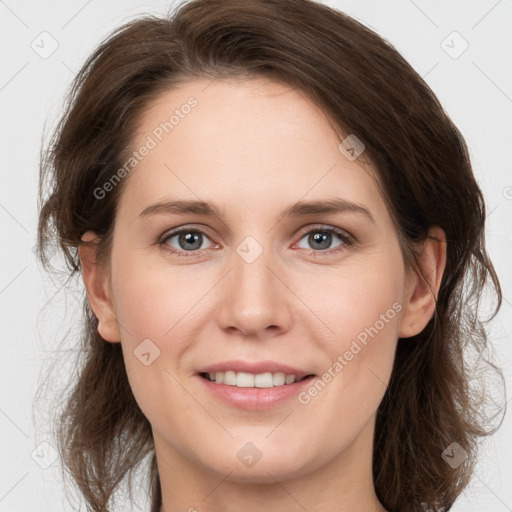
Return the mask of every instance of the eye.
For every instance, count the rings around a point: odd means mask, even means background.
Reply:
[[[303,240],[306,240],[306,242],[313,251],[318,253],[330,249],[335,249],[328,252],[335,252],[344,249],[346,245],[350,245],[354,242],[353,237],[346,232],[338,228],[321,226],[306,232],[304,237],[303,235],[298,244]],[[336,245],[332,245],[338,238],[338,242]],[[301,246],[299,245],[300,248],[308,249],[308,247]]]
[[[161,243],[173,248],[171,250],[181,256],[189,256],[182,253],[186,252],[194,252],[199,250],[209,248],[204,246],[204,243],[209,239],[203,231],[192,229],[182,229],[169,233],[162,239]]]
[[[330,226],[320,226],[304,232],[298,243],[300,249],[307,249],[312,248],[309,252],[315,255],[322,253],[332,254],[354,244],[355,240],[350,234],[341,229]],[[179,257],[183,257],[198,256],[198,251],[210,248],[217,247],[203,231],[197,229],[187,228],[181,228],[164,235],[160,242],[168,250]],[[309,247],[305,247],[300,243],[305,240]],[[212,244],[208,247],[208,241]]]

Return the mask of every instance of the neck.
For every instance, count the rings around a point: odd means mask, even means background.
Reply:
[[[367,440],[373,438],[374,420],[371,420],[351,445],[341,453],[313,469],[296,470],[291,479],[281,475],[273,475],[268,469],[260,473],[257,481],[239,481],[233,471],[222,474],[196,460],[184,456],[154,431],[154,437],[162,491],[162,507],[160,512],[233,512],[241,510],[245,512],[260,512],[263,504],[266,512],[281,512],[285,510],[306,510],[310,512],[353,512],[363,510],[367,512],[386,512],[377,499],[373,485],[372,466],[372,443]]]

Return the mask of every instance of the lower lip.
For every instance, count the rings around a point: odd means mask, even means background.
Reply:
[[[291,384],[266,388],[246,388],[222,384],[218,384],[199,375],[197,376],[211,394],[230,405],[243,409],[250,410],[256,410],[267,409],[280,404],[293,397],[295,397],[305,388],[309,386],[314,378],[314,376],[308,377],[298,382]]]

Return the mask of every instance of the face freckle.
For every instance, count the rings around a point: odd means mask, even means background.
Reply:
[[[340,464],[351,446],[371,447],[373,419],[391,373],[407,279],[396,231],[374,177],[338,148],[340,140],[323,114],[303,93],[267,80],[212,81],[211,85],[193,80],[163,94],[143,114],[133,147],[140,147],[170,113],[193,96],[198,103],[137,165],[128,178],[118,206],[111,258],[111,284],[117,322],[123,326],[120,339],[133,393],[152,426],[157,452],[169,461],[186,460],[219,474],[231,473],[234,480],[274,478],[306,475],[327,463]],[[270,398],[267,406],[251,399],[246,407],[235,402],[257,390],[233,386],[234,402],[217,394],[199,371],[213,365],[236,361],[251,364],[261,363],[253,374],[266,374],[265,365],[284,365],[310,376],[300,390],[274,403],[271,394],[284,386],[259,387]],[[234,455],[248,442],[265,456],[250,471]],[[223,373],[223,378],[252,382],[250,377]],[[194,236],[202,242],[194,252],[186,248]],[[282,421],[292,411],[294,421]],[[257,378],[268,385],[269,376]]]

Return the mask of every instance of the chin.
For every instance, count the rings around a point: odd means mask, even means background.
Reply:
[[[211,465],[211,461],[203,461],[203,463],[213,471],[220,474],[225,477],[230,481],[244,483],[274,484],[278,481],[285,481],[303,476],[314,470],[321,465],[320,461],[316,466],[312,461],[300,460],[296,457],[288,457],[284,458],[278,454],[273,450],[270,456],[266,456],[262,452],[260,460],[243,462],[243,455],[239,458],[237,454],[233,458],[227,457],[224,451],[223,463],[219,464]]]

